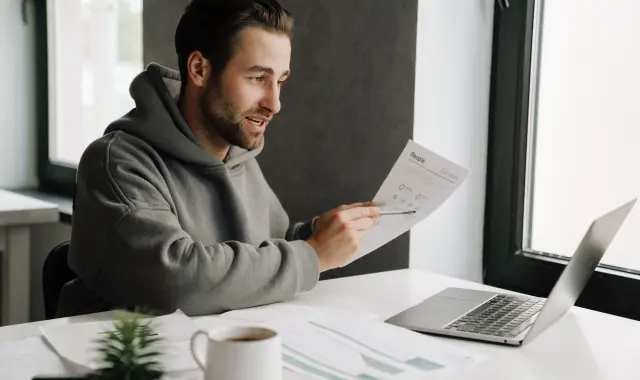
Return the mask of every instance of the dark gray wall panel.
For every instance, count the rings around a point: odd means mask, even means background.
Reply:
[[[372,199],[383,180],[407,142],[412,137],[417,15],[417,0],[283,0],[283,4],[295,15],[296,23],[291,66],[293,75],[281,94],[283,109],[267,133],[265,151],[258,158],[269,181],[293,219],[304,219],[341,204]],[[344,268],[326,273],[323,277],[350,275],[409,267],[409,235],[405,234],[373,253]]]
[[[175,52],[174,41],[175,30],[178,22],[185,8],[190,2],[190,0],[143,0],[143,54],[145,65],[151,62],[155,62],[172,68],[177,69],[177,57]]]

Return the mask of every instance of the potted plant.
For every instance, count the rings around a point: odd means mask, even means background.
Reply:
[[[103,336],[97,340],[101,367],[87,377],[93,380],[152,380],[161,379],[164,373],[159,357],[163,354],[157,347],[162,340],[155,331],[151,323],[151,319],[143,320],[143,315],[136,313],[123,313],[115,320],[113,330],[105,331]]]

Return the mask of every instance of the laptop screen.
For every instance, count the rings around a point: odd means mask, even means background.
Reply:
[[[617,233],[628,215],[636,203],[635,199],[598,218],[592,223],[569,263],[563,271],[559,279],[556,283],[538,317],[526,337],[525,342],[532,339],[565,314],[575,303]]]

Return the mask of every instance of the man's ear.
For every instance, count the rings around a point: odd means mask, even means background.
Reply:
[[[197,51],[192,51],[188,57],[187,64],[188,76],[191,83],[198,87],[204,87],[208,80],[210,73],[210,66],[208,60],[203,56],[201,52]]]

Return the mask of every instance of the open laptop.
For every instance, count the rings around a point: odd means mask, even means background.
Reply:
[[[575,303],[626,218],[636,203],[635,199],[596,219],[591,225],[575,253],[559,278],[547,299],[528,296],[457,288],[448,288],[427,299],[421,303],[390,318],[385,322],[398,326],[421,332],[519,346],[531,340],[565,314]]]

